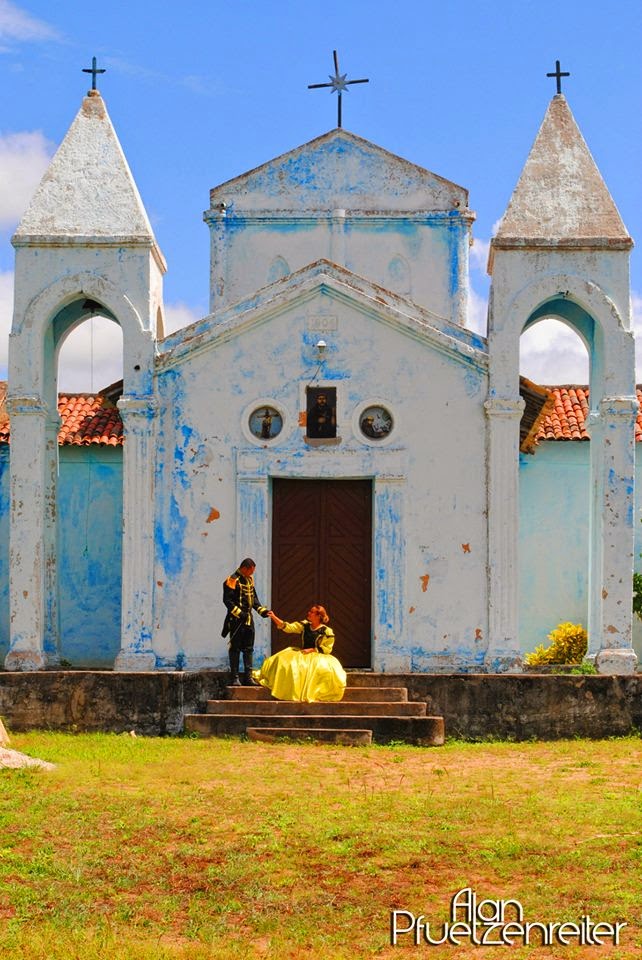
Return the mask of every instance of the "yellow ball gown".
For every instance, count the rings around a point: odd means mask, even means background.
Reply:
[[[307,620],[289,623],[285,622],[280,629],[285,633],[301,635],[301,647],[288,647],[267,658],[259,670],[254,671],[254,679],[269,689],[274,697],[280,700],[311,702],[336,702],[342,699],[346,684],[346,674],[338,659],[331,654],[335,638],[331,628],[322,624],[315,630]],[[302,649],[312,649],[312,652],[304,653]]]

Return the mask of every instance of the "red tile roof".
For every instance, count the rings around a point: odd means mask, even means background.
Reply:
[[[62,421],[58,436],[58,442],[62,445],[77,445],[81,446],[102,445],[118,446],[123,444],[123,428],[118,409],[112,399],[100,394],[60,394],[58,400],[58,412]],[[10,438],[9,424],[4,405],[4,394],[6,390],[6,384],[0,384],[5,390],[0,389],[0,443],[8,443]]]
[[[123,444],[123,432],[122,423],[116,404],[111,396],[106,396],[107,390],[98,394],[68,394],[59,396],[58,410],[63,422],[58,436],[59,444],[87,446],[92,444],[117,446]],[[589,389],[584,385],[548,386],[552,401],[552,409],[549,403],[528,436],[534,436],[536,443],[542,440],[589,440],[586,424],[589,410]],[[0,380],[0,443],[9,443],[9,424],[5,406],[6,383]],[[635,425],[635,441],[642,441],[642,388],[637,386],[637,396],[641,406]]]
[[[123,444],[123,425],[116,405],[106,397],[99,395],[74,394],[70,395],[58,395],[58,411],[62,419],[62,423],[58,436],[59,444],[84,445],[96,444],[117,446]]]
[[[565,386],[552,386],[548,388],[553,398],[553,409],[544,413],[536,435],[536,440],[588,440],[590,436],[586,428],[586,423],[589,413],[589,390],[588,386],[567,385]],[[635,427],[635,441],[642,441],[642,412],[638,411]],[[638,401],[642,404],[642,389],[639,385],[636,389]]]

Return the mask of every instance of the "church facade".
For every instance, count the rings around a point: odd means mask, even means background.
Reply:
[[[116,670],[224,668],[227,645],[220,635],[222,581],[245,555],[255,558],[260,599],[284,618],[300,618],[313,601],[327,605],[338,640],[337,653],[346,666],[388,672],[495,672],[520,670],[519,429],[524,403],[519,392],[518,347],[521,332],[542,317],[557,316],[578,330],[591,356],[590,533],[588,541],[588,622],[592,655],[603,672],[630,673],[638,662],[632,644],[631,585],[634,545],[634,424],[637,411],[628,276],[630,239],[561,94],[553,99],[491,249],[492,286],[488,340],[466,329],[468,255],[474,218],[466,190],[339,128],[212,190],[205,218],[211,237],[210,315],[189,327],[163,337],[162,277],[166,267],[100,94],[90,92],[16,231],[16,292],[7,401],[11,427],[8,669],[41,669],[60,660],[61,540],[58,485],[56,358],[63,340],[77,324],[98,311],[122,326],[125,380],[118,406],[123,422],[121,589]],[[269,627],[259,623],[258,654],[270,652]]]

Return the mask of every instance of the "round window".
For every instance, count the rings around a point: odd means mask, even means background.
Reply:
[[[249,429],[252,435],[259,440],[270,441],[279,435],[283,427],[283,422],[281,414],[272,406],[267,405],[258,407],[250,414],[248,422]]]
[[[384,406],[374,405],[366,408],[361,414],[359,418],[359,427],[364,436],[373,440],[381,440],[389,436],[393,428],[393,422],[392,415]]]

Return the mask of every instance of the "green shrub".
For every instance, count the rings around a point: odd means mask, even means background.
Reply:
[[[633,612],[638,618],[642,620],[642,573],[634,572],[633,575]]]
[[[565,623],[560,624],[548,634],[549,646],[538,645],[532,653],[526,655],[524,661],[529,666],[540,666],[552,664],[577,664],[581,663],[587,651],[588,643],[588,636],[586,630],[579,624]]]

